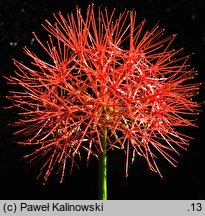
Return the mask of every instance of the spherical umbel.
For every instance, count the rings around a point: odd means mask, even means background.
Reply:
[[[117,19],[114,18],[115,11],[110,13],[106,10],[99,8],[97,13],[94,13],[94,6],[88,6],[87,15],[84,19],[79,8],[65,18],[61,13],[55,16],[56,22],[53,26],[48,20],[44,26],[49,35],[49,41],[45,44],[34,34],[35,38],[45,52],[47,58],[41,58],[25,47],[24,51],[31,59],[32,65],[28,67],[22,63],[15,61],[16,68],[15,75],[7,78],[8,84],[14,86],[8,98],[13,102],[13,106],[22,110],[19,114],[19,120],[15,123],[17,127],[16,134],[22,135],[19,145],[34,146],[34,150],[25,156],[32,162],[40,160],[42,165],[39,176],[43,176],[45,182],[53,171],[60,173],[62,182],[68,165],[72,169],[83,152],[87,152],[87,162],[92,155],[98,158],[103,149],[101,141],[102,134],[106,133],[107,141],[107,151],[117,148],[124,150],[126,157],[126,175],[128,175],[128,167],[131,161],[139,155],[145,158],[150,169],[160,174],[157,159],[160,154],[171,164],[176,167],[177,161],[175,156],[179,154],[179,148],[186,149],[190,140],[189,136],[179,132],[178,128],[190,126],[195,126],[194,118],[198,115],[199,105],[191,99],[197,94],[199,84],[192,81],[195,71],[189,67],[188,62],[189,56],[182,57],[181,50],[175,50],[171,48],[175,35],[163,37],[164,30],[155,25],[150,31],[144,31],[145,22],[137,24],[135,11],[121,13]]]

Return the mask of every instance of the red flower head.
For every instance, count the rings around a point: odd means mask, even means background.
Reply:
[[[94,6],[87,8],[87,15],[85,19],[81,16],[81,11],[77,8],[76,15],[70,14],[66,18],[60,13],[55,18],[57,23],[53,25],[47,21],[44,27],[51,35],[48,43],[44,45],[36,35],[35,37],[50,59],[43,60],[25,48],[25,53],[31,57],[33,67],[28,67],[19,62],[14,61],[17,68],[15,77],[8,78],[9,84],[20,86],[8,96],[21,111],[20,119],[16,124],[19,128],[16,133],[23,135],[23,140],[19,144],[35,146],[35,150],[26,156],[32,161],[42,158],[42,166],[39,176],[44,176],[45,182],[54,169],[61,173],[61,182],[64,177],[67,164],[72,168],[83,151],[87,151],[87,162],[91,155],[97,157],[101,151],[118,148],[124,150],[126,157],[126,174],[127,176],[129,162],[139,155],[145,158],[151,170],[160,173],[157,162],[157,158],[160,154],[175,167],[177,163],[174,154],[178,154],[179,148],[186,149],[190,137],[177,131],[177,127],[194,126],[193,118],[186,118],[198,114],[198,104],[190,99],[197,94],[198,84],[190,84],[196,72],[188,67],[187,61],[189,56],[181,57],[178,53],[182,50],[174,50],[169,47],[176,35],[162,38],[163,29],[156,26],[149,31],[144,32],[144,21],[140,24],[136,25],[136,11],[124,12],[114,19],[114,11],[109,15],[107,10],[99,10],[96,17],[94,11]],[[102,134],[106,136],[108,145],[105,150],[102,144]]]

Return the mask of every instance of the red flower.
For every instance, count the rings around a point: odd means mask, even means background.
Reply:
[[[24,157],[34,161],[42,158],[42,166],[39,176],[44,176],[45,182],[55,168],[61,173],[61,182],[64,177],[67,164],[70,162],[70,169],[76,164],[77,157],[81,158],[81,151],[87,151],[87,162],[92,154],[96,157],[103,151],[101,141],[101,135],[106,133],[108,143],[107,150],[116,148],[123,149],[126,155],[126,175],[128,175],[128,167],[130,160],[130,153],[132,153],[132,160],[139,155],[145,158],[151,170],[160,173],[157,162],[158,152],[175,167],[177,162],[174,156],[179,154],[179,147],[186,150],[190,137],[177,131],[177,127],[195,126],[193,119],[198,113],[198,104],[192,101],[192,97],[196,95],[199,84],[191,84],[196,72],[188,67],[187,61],[189,56],[182,57],[178,54],[181,50],[174,50],[169,47],[176,35],[162,39],[163,30],[156,26],[150,31],[143,32],[145,21],[136,26],[136,12],[123,12],[118,18],[114,20],[114,11],[109,15],[107,10],[103,11],[99,10],[96,17],[93,6],[87,8],[87,16],[84,20],[78,7],[75,15],[71,14],[66,18],[60,13],[55,17],[57,25],[53,25],[48,22],[44,27],[51,35],[48,44],[44,45],[39,38],[35,37],[50,59],[43,60],[25,48],[25,53],[32,58],[32,67],[28,67],[19,62],[15,61],[17,67],[16,76],[8,78],[10,84],[19,86],[9,97],[20,110],[20,119],[16,124],[19,128],[16,133],[24,136],[22,141],[18,141],[19,144],[35,146],[35,150]]]

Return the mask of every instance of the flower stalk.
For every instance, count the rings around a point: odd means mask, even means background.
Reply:
[[[107,200],[107,129],[108,128],[104,127],[104,131],[101,134],[101,142],[103,150],[100,154],[99,157],[99,177],[98,175],[99,181],[99,200]]]

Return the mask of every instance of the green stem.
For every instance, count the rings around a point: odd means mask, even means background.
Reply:
[[[107,150],[106,152],[107,146],[107,130],[105,127],[104,130],[101,135],[101,142],[103,150],[101,153],[99,157],[99,200],[107,200]]]

